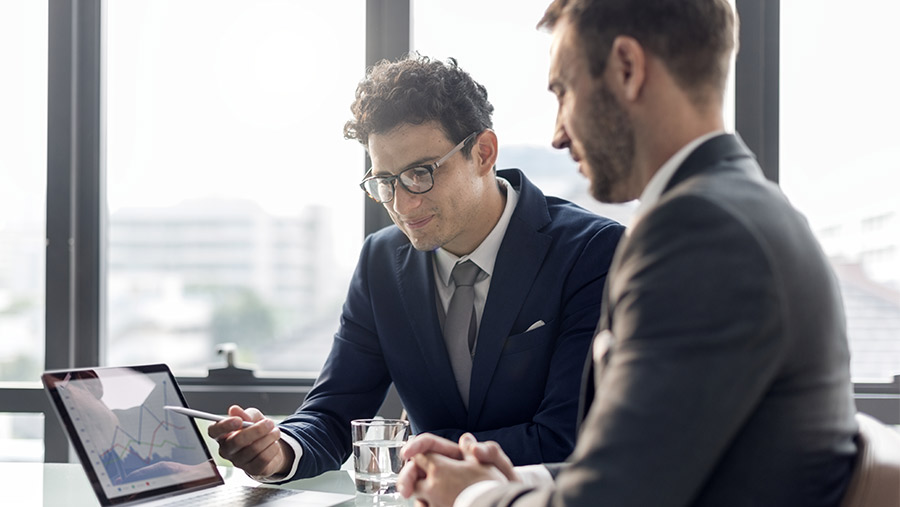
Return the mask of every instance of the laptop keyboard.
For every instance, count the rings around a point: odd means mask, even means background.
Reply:
[[[184,497],[177,497],[162,505],[172,505],[198,507],[211,506],[249,506],[260,505],[284,497],[294,495],[296,491],[282,489],[258,487],[219,487]]]

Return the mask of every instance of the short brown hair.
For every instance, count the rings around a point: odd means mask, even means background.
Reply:
[[[493,107],[488,100],[485,87],[474,81],[470,75],[459,67],[455,59],[451,58],[444,62],[416,54],[395,62],[381,61],[369,70],[357,87],[356,98],[351,107],[354,118],[344,125],[344,138],[357,140],[364,146],[368,146],[369,136],[374,133],[385,133],[402,124],[420,124],[432,121],[438,122],[449,140],[456,143],[466,138],[469,134],[491,128]],[[474,142],[470,142],[462,151],[467,158],[470,154]]]
[[[692,96],[704,96],[707,89],[722,94],[729,70],[731,54],[736,49],[737,18],[727,0],[554,0],[547,9],[537,27],[551,29],[564,17],[572,22],[589,58],[591,75],[598,76],[604,72],[614,38],[623,35],[633,37],[649,52],[662,60],[680,86]]]

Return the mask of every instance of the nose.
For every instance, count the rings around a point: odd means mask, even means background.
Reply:
[[[386,205],[391,207],[396,215],[406,215],[420,205],[422,200],[421,195],[413,194],[408,191],[399,184],[396,184],[394,191],[394,197],[392,201]]]
[[[558,112],[552,141],[552,146],[557,149],[565,149],[569,147],[572,142],[567,133],[562,119],[562,115]]]

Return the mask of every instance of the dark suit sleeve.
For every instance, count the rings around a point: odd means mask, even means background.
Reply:
[[[727,210],[702,198],[687,196],[663,203],[636,227],[609,286],[614,336],[606,358],[594,354],[596,395],[585,420],[570,465],[559,473],[555,487],[533,490],[519,486],[499,488],[479,500],[485,505],[690,505],[771,382],[785,351],[774,329],[783,324],[776,286],[766,247],[749,228]]]
[[[369,268],[372,246],[371,237],[364,244],[341,315],[340,327],[334,338],[332,349],[315,385],[298,411],[279,425],[281,429],[299,441],[303,450],[296,474],[287,480],[316,476],[326,471],[338,469],[351,453],[350,419],[374,417],[385,397],[390,384],[390,377],[386,367],[376,333],[369,290]]]
[[[472,433],[480,441],[494,440],[501,446],[514,463],[527,464],[564,461],[574,447],[577,419],[578,399],[584,362],[599,316],[602,291],[610,262],[625,227],[615,223],[611,223],[595,233],[587,242],[568,273],[563,291],[563,301],[557,316],[560,322],[541,402],[531,421],[511,426]],[[445,429],[431,432],[455,441],[464,433],[462,429]]]

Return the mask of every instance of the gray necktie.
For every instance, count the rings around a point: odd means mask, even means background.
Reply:
[[[454,374],[464,404],[468,409],[468,400],[472,363],[472,355],[474,348],[477,324],[474,303],[474,283],[481,269],[471,261],[466,261],[454,266],[451,276],[456,286],[455,290],[450,301],[443,329],[445,342],[450,358]]]

